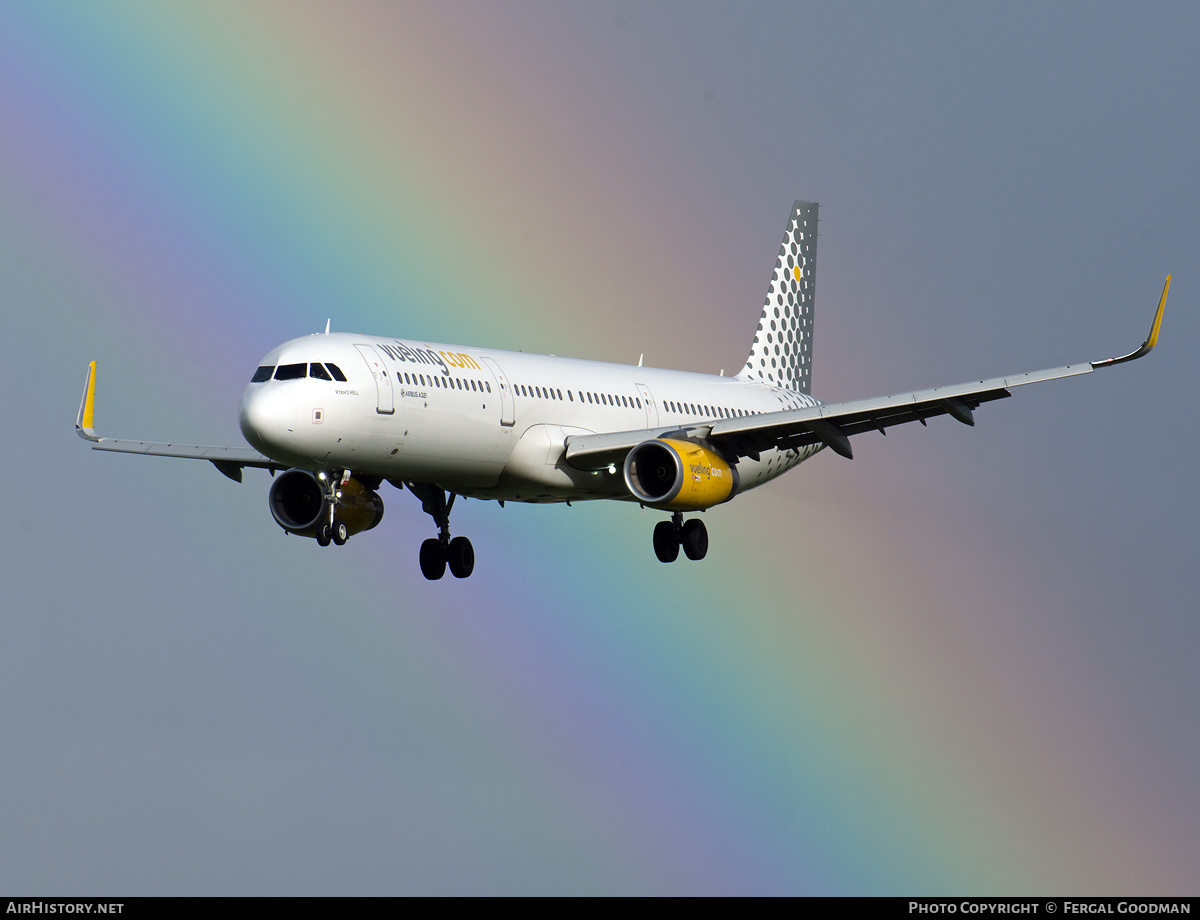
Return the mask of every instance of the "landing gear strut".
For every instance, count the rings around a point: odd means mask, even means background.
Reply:
[[[335,517],[337,505],[336,501],[338,485],[347,474],[346,472],[329,470],[319,473],[318,477],[321,483],[328,509],[329,520],[319,525],[316,532],[316,539],[319,546],[324,547],[329,546],[331,542],[338,546],[345,545],[349,537],[347,525]]]
[[[673,515],[671,521],[660,521],[655,527],[653,533],[653,544],[656,557],[663,563],[674,562],[678,557],[681,545],[685,554],[689,559],[698,561],[705,557],[708,547],[708,536],[703,520],[693,519],[683,522],[682,513],[677,511]]]
[[[422,501],[422,509],[433,518],[439,530],[438,537],[425,540],[421,545],[419,559],[422,574],[429,580],[437,580],[443,577],[447,566],[455,578],[466,578],[472,574],[475,559],[472,545],[468,538],[461,536],[451,539],[449,529],[449,515],[456,497],[454,493],[449,494],[435,486],[423,483],[405,483],[409,490]]]

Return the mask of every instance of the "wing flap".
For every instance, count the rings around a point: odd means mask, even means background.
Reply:
[[[242,466],[283,469],[281,465],[251,448],[227,447],[223,446],[182,444],[167,442],[149,442],[101,437],[93,445],[93,449],[97,450],[165,457],[208,460],[215,463],[230,463]]]
[[[235,482],[242,482],[242,469],[246,467],[267,469],[273,473],[287,468],[250,448],[182,444],[166,442],[148,442],[108,438],[96,438],[91,448],[96,450],[164,457],[209,460],[218,471]]]

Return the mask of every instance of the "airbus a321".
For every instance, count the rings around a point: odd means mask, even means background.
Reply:
[[[414,494],[438,531],[420,546],[419,566],[427,579],[471,575],[475,551],[466,536],[451,537],[449,519],[456,497],[537,503],[617,499],[668,513],[653,529],[653,550],[661,562],[705,558],[709,539],[702,519],[683,515],[704,511],[774,479],[824,448],[852,458],[850,437],[944,414],[973,426],[973,411],[983,403],[1009,396],[1012,387],[1081,374],[1142,357],[1156,345],[1171,276],[1167,277],[1148,337],[1139,349],[1121,357],[847,403],[825,405],[810,394],[818,205],[798,200],[793,206],[749,354],[741,371],[730,377],[390,338],[325,332],[290,340],[266,353],[241,397],[238,423],[251,448],[134,441],[100,437],[93,431],[96,363],[90,364],[75,428],[97,450],[208,460],[222,473],[240,483],[244,467],[268,469],[273,477],[268,508],[283,531],[337,546],[380,523],[385,507],[379,491],[384,481]]]

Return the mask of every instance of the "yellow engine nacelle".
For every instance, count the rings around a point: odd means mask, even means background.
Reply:
[[[279,475],[269,492],[269,504],[274,519],[285,531],[308,537],[316,537],[319,528],[330,521],[330,504],[332,500],[335,518],[346,523],[349,536],[375,527],[383,517],[384,506],[379,495],[352,477],[332,489],[332,499],[327,484],[314,472],[302,469],[292,469]]]
[[[738,489],[738,477],[735,469],[711,449],[693,442],[663,438],[643,442],[629,452],[624,463],[624,480],[631,494],[641,502],[654,507],[685,511],[706,509],[730,499]]]

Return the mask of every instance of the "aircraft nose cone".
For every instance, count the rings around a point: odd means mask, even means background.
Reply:
[[[296,429],[297,405],[293,398],[272,385],[268,384],[253,384],[244,392],[239,408],[239,424],[243,435],[250,444],[265,455],[271,456],[287,446]]]

